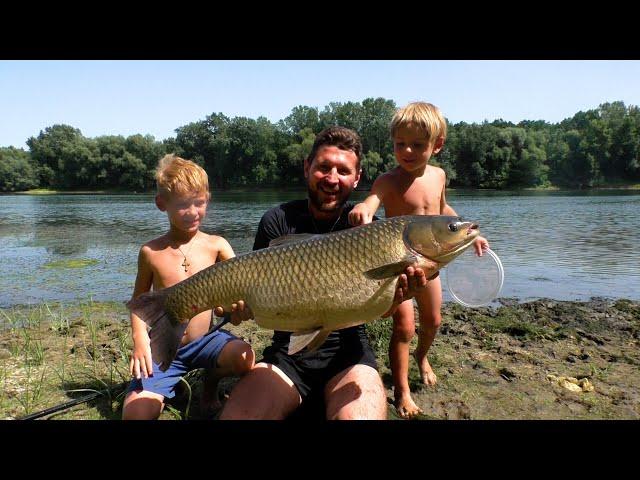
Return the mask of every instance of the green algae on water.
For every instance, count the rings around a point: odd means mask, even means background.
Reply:
[[[44,268],[50,269],[67,268],[83,268],[97,264],[99,261],[95,259],[67,259],[65,260],[61,260],[50,262],[44,265]]]

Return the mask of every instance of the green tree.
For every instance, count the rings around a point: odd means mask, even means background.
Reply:
[[[284,119],[278,122],[278,128],[292,136],[299,135],[302,130],[309,130],[316,134],[320,131],[320,120],[318,108],[301,105],[293,108],[291,114]]]
[[[36,169],[32,163],[30,154],[22,149],[18,149],[13,147],[0,148],[0,191],[7,192],[11,192],[27,190],[38,186],[38,179]]]
[[[383,159],[377,151],[369,151],[362,156],[361,166],[363,177],[361,184],[365,184],[372,185],[375,180],[382,170],[384,166]]]
[[[390,134],[390,124],[396,109],[395,101],[378,98],[368,98],[363,101],[360,108],[357,109],[359,128],[358,132],[362,138],[363,148],[364,152],[375,151],[381,156],[389,153],[393,153],[393,146]]]
[[[303,182],[302,177],[303,167],[303,163],[311,151],[315,137],[315,133],[309,128],[303,128],[298,134],[294,142],[286,146],[282,150],[282,156],[283,160],[280,167],[280,177],[284,183],[291,185],[301,185]]]
[[[527,131],[523,129],[524,137],[524,141],[520,149],[516,149],[516,153],[512,158],[510,162],[508,174],[508,185],[512,187],[530,187],[548,184],[547,172],[549,168],[546,163],[547,159],[546,152],[544,148],[545,134],[540,130],[533,130]]]
[[[565,135],[565,140],[568,146],[568,153],[563,178],[566,184],[580,188],[593,186],[599,175],[599,162],[592,152],[592,148],[587,139],[577,130],[570,130]]]
[[[125,145],[126,152],[134,158],[128,160],[124,159],[124,164],[128,166],[123,176],[142,175],[142,186],[135,188],[147,190],[153,188],[155,183],[154,174],[158,162],[165,154],[175,152],[174,138],[168,139],[162,142],[156,141],[153,136],[136,134],[126,138]],[[137,185],[141,185],[139,180],[125,180],[122,184],[130,185],[132,181]],[[142,162],[144,169],[139,168],[138,161]]]
[[[204,121],[194,122],[176,129],[175,145],[177,148],[175,153],[203,165],[209,176],[211,184],[217,187],[225,187],[233,175],[234,166],[229,155],[231,140],[229,135],[230,119],[221,113],[214,113],[206,117]]]
[[[38,167],[39,184],[43,186],[53,186],[62,185],[65,181],[64,177],[65,173],[60,167],[60,160],[64,149],[80,143],[84,140],[80,130],[68,125],[56,124],[41,131],[38,137],[30,137],[26,142],[30,149],[32,158]]]

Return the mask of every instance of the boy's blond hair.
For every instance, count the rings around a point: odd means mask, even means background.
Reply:
[[[425,132],[428,141],[432,144],[439,138],[446,139],[447,131],[447,124],[439,108],[432,104],[424,102],[413,102],[397,110],[392,119],[391,124],[391,134],[394,138],[398,129],[409,124],[415,125]]]
[[[155,174],[158,194],[166,197],[171,195],[198,194],[206,193],[208,199],[210,195],[208,181],[208,176],[204,169],[192,161],[183,159],[174,154],[166,154],[159,162]]]

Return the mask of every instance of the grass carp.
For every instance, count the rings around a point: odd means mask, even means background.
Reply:
[[[330,332],[372,321],[384,314],[392,306],[398,277],[410,265],[425,266],[437,263],[437,271],[469,247],[479,233],[477,224],[454,216],[422,215],[418,216],[399,216],[324,235],[299,234],[274,239],[268,248],[241,255],[213,265],[168,288],[143,294],[127,303],[130,310],[141,318],[149,328],[152,356],[164,372],[175,356],[188,321],[198,313],[220,305],[230,312],[232,303],[242,299],[251,309],[258,325],[264,328],[292,332],[289,355],[307,347],[312,350],[322,344]],[[430,267],[428,273],[436,273]]]

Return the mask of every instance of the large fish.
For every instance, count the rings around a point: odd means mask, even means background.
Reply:
[[[148,292],[127,303],[128,307],[148,325],[153,359],[164,372],[175,356],[188,321],[198,313],[220,305],[230,311],[232,303],[242,299],[250,306],[257,324],[264,328],[292,332],[288,354],[294,353],[308,346],[310,351],[322,344],[331,331],[376,320],[392,306],[398,277],[409,265],[430,266],[429,273],[434,273],[433,262],[439,270],[469,247],[479,232],[476,223],[464,221],[458,216],[427,216],[399,216],[324,235],[291,235],[273,240],[268,248],[241,255],[213,265],[174,286],[154,292]]]

